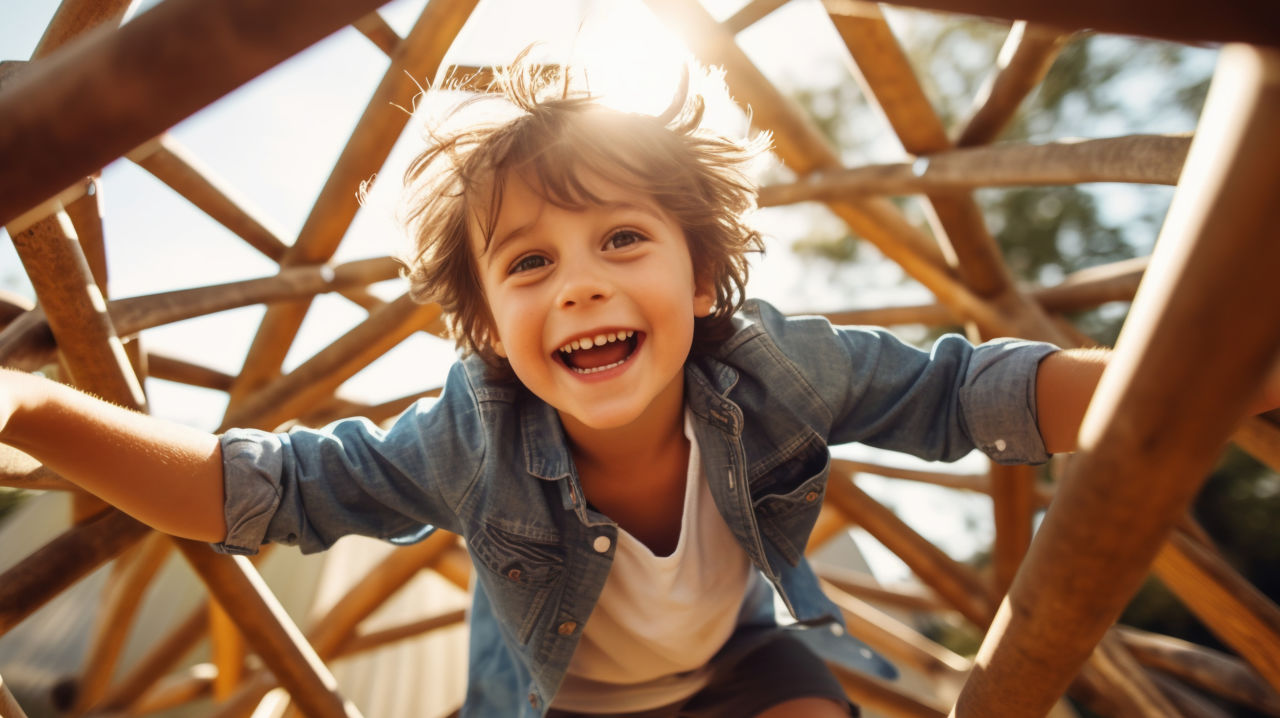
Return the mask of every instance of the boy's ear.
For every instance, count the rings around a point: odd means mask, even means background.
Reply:
[[[711,315],[715,307],[716,299],[714,290],[707,287],[705,282],[700,281],[695,287],[695,293],[693,299],[694,316],[700,318]]]

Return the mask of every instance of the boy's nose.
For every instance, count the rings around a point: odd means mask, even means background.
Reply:
[[[590,273],[575,272],[568,275],[562,285],[558,299],[558,303],[562,308],[566,308],[603,301],[609,298],[613,294],[607,282],[598,276]]]

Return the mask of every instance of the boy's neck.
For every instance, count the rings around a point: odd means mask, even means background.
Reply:
[[[584,426],[566,414],[562,417],[585,497],[591,505],[649,548],[657,556],[669,556],[678,545],[683,517],[690,444],[684,433],[683,381],[679,378],[673,390],[660,394],[639,419],[623,427],[598,431]]]
[[[583,476],[601,477],[617,473],[628,473],[635,468],[668,463],[662,460],[678,454],[686,461],[688,443],[684,433],[684,413],[683,382],[681,377],[673,390],[660,393],[638,419],[624,426],[607,429],[594,429],[583,424],[570,415],[561,413],[561,419],[569,439],[574,460]]]

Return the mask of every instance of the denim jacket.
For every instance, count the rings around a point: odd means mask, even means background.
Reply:
[[[320,430],[295,430],[287,434],[235,429],[222,436],[228,535],[220,551],[252,554],[265,540],[299,545],[305,553],[323,550],[348,533],[412,542],[437,526],[465,537],[476,575],[470,630],[469,684],[464,715],[543,715],[554,696],[611,567],[618,526],[586,503],[557,412],[518,384],[489,381],[484,363],[473,356],[454,365],[438,402],[419,402],[386,431],[363,419],[344,420]],[[831,444],[858,442],[934,460],[956,460],[977,447],[1000,463],[1036,463],[1048,460],[1035,421],[1035,368],[1054,346],[1014,340],[973,346],[960,336],[942,337],[928,353],[905,344],[883,329],[833,327],[820,318],[788,319],[764,302],[750,301],[736,318],[736,332],[712,353],[691,355],[685,366],[685,396],[713,498],[736,539],[800,624],[840,621],[839,610],[824,596],[803,553],[827,484]]]

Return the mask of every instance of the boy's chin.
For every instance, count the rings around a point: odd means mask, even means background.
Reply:
[[[643,410],[630,407],[595,407],[586,411],[576,407],[572,410],[558,408],[562,421],[568,425],[587,430],[604,432],[625,429],[634,425],[643,416]]]
[[[567,412],[562,410],[560,413],[563,419],[579,427],[595,431],[607,431],[623,429],[632,425],[638,417],[629,413],[609,412]]]

